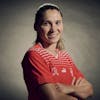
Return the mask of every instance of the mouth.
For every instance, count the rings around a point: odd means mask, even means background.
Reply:
[[[49,37],[48,38],[52,39],[50,38],[54,38],[58,35],[56,34],[51,34],[47,36]]]

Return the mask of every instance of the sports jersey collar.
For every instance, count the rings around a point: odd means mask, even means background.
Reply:
[[[57,53],[58,52],[56,56],[55,56],[51,53],[49,52],[44,48],[43,47],[41,43],[40,42],[36,44],[35,43],[35,48],[39,48],[43,49],[49,54],[53,56],[56,58],[58,58],[59,53],[60,53],[59,49],[56,49]]]
[[[36,44],[35,45],[36,48],[41,48],[45,49],[40,42]],[[58,51],[59,51],[59,49],[55,49]]]

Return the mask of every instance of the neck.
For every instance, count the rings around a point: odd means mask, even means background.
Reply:
[[[57,44],[57,43],[50,44],[44,43],[42,43],[43,47],[48,50],[53,51],[55,51]]]
[[[52,55],[57,56],[57,52],[56,47],[57,43],[49,44],[42,43],[42,45],[48,52],[54,54]]]
[[[55,44],[49,45],[46,49],[51,51],[55,51],[56,49],[56,42]]]

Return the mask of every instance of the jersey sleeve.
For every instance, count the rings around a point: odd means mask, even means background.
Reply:
[[[54,83],[54,81],[52,77],[52,75],[50,71],[49,66],[45,61],[40,55],[41,54],[36,53],[38,52],[33,51],[29,51],[27,57],[29,62],[31,66],[31,68],[30,72],[32,76],[32,80],[33,78],[34,80],[35,81],[37,85],[48,83]]]
[[[74,69],[73,67],[75,75],[75,76],[78,80],[79,77],[84,78],[85,78],[82,72],[78,69],[74,63],[73,62]]]

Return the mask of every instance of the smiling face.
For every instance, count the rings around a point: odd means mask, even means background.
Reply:
[[[62,16],[61,16],[60,12],[55,9],[51,9],[47,10],[43,13],[42,22],[40,26],[39,27],[38,32],[40,36],[40,37],[45,44],[50,44],[57,43],[61,37],[63,30]]]

